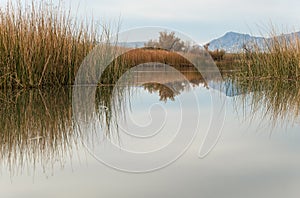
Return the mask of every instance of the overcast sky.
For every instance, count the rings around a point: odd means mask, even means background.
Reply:
[[[251,33],[257,35],[260,31],[265,32],[265,27],[269,25],[271,21],[275,25],[281,30],[290,31],[300,29],[300,0],[205,0],[114,0],[64,0],[65,4],[73,7],[74,13],[78,8],[78,14],[82,16],[94,16],[95,20],[104,21],[118,21],[119,17],[121,20],[121,30],[125,30],[136,27],[145,26],[161,26],[174,29],[187,34],[199,43],[204,43],[222,35],[229,31],[235,31],[243,33]],[[7,0],[1,0],[0,6],[3,6]]]

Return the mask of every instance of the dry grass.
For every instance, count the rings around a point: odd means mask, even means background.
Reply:
[[[56,7],[49,5],[44,1],[38,3],[34,0],[29,4],[8,2],[6,7],[0,10],[0,88],[8,89],[21,88],[37,87],[49,85],[54,86],[69,85],[73,83],[77,71],[83,59],[95,45],[97,35],[96,30],[92,23],[88,25],[71,17],[70,10],[66,11],[63,7]]]
[[[127,52],[118,57],[106,68],[101,77],[100,82],[102,84],[115,84],[123,74],[131,68],[140,64],[147,63],[160,63],[168,65],[181,70],[184,68],[194,69],[194,71],[198,71],[197,70],[190,61],[185,58],[177,53],[161,49],[144,48],[142,49],[134,49]]]
[[[255,45],[251,48],[245,48],[246,52],[240,56],[239,64],[237,65],[242,68],[238,74],[234,75],[238,92],[244,95],[242,104],[250,107],[252,115],[262,115],[262,120],[267,119],[274,126],[281,124],[292,123],[300,117],[299,100],[300,60],[300,40],[299,35],[295,34],[278,36],[278,34],[273,30],[269,39],[265,39],[264,46],[259,47]]]
[[[251,48],[245,48],[246,52],[241,56],[240,64],[243,78],[270,79],[293,80],[300,80],[300,40],[299,35],[295,34],[288,36],[285,35],[277,36],[278,34],[273,30],[269,39],[265,39],[264,46],[260,47],[257,45]]]
[[[181,68],[185,66],[193,66],[191,62],[190,62],[182,56],[175,52],[171,52],[166,50],[160,49],[151,49],[145,48],[143,49],[136,49],[132,50],[125,54],[124,59],[123,57],[125,63],[132,65],[136,65],[149,62],[157,62],[165,64],[167,64],[176,68]]]

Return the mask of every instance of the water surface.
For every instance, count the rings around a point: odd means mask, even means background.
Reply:
[[[212,79],[206,83],[197,72],[180,71],[180,74],[167,70],[163,67],[156,68],[144,67],[133,71],[116,85],[98,87],[96,95],[91,97],[96,107],[92,112],[85,110],[75,120],[72,107],[72,88],[36,90],[13,92],[1,92],[1,117],[0,162],[1,166],[0,193],[2,197],[116,197],[252,197],[299,197],[300,163],[299,155],[300,151],[299,86],[296,82],[236,82],[224,73],[222,81]],[[101,159],[112,159],[106,155],[114,154],[119,157],[118,151],[111,152],[110,147],[111,142],[116,145],[131,152],[145,152],[154,151],[170,143],[174,143],[166,153],[161,154],[161,160],[165,160],[166,154],[177,156],[178,148],[183,148],[194,131],[196,135],[183,154],[163,168],[145,173],[131,173],[117,170],[101,163]],[[212,136],[208,136],[208,144],[213,143],[219,131],[212,131],[222,129],[216,145],[204,158],[199,158],[199,150],[207,135],[207,131],[212,132]],[[146,158],[144,164],[139,162],[137,168],[160,164],[156,161],[160,155],[156,155],[152,158]],[[217,111],[224,112],[224,123],[211,121]],[[133,167],[134,161],[123,159],[124,167]],[[183,138],[172,142],[178,133]]]

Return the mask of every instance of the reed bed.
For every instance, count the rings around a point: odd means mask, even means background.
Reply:
[[[178,53],[162,49],[148,48],[143,48],[141,49],[135,49],[128,52],[130,53],[125,54],[124,59],[123,57],[125,63],[132,65],[136,65],[149,62],[157,62],[165,64],[167,64],[176,68],[181,68],[187,66],[193,67],[191,66],[193,66],[191,62],[190,62],[182,56],[181,57]]]
[[[255,44],[251,47],[245,45],[245,53],[242,54],[239,65],[241,66],[241,78],[263,79],[296,80],[300,80],[300,41],[299,34],[281,34],[279,37],[276,31],[272,31],[269,38],[265,39],[263,47]]]
[[[5,89],[26,88],[48,86],[54,86],[71,85],[74,81],[75,75],[80,65],[84,58],[96,44],[97,34],[96,28],[92,21],[90,24],[78,20],[78,18],[72,18],[70,9],[65,9],[60,2],[56,7],[43,1],[38,1],[32,0],[32,3],[21,3],[21,1],[15,2],[9,1],[5,8],[0,8],[0,88]]]
[[[143,48],[141,49],[134,49],[127,52],[116,58],[104,71],[102,77],[101,75],[100,84],[107,84],[114,85],[121,76],[127,71],[131,68],[145,63],[160,63],[168,65],[180,70],[182,70],[185,68],[197,72],[197,70],[190,61],[185,58],[177,53],[168,51],[163,49],[147,48]]]

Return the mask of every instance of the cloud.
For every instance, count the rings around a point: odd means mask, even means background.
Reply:
[[[218,0],[204,1],[187,0],[183,1],[179,0],[163,0],[165,1],[157,0],[147,1],[131,0],[126,1],[114,0],[108,1],[106,0],[102,1],[88,0],[85,3],[88,9],[92,8],[95,14],[99,15],[103,14],[108,15],[115,16],[121,15],[129,18],[132,17],[141,17],[145,19],[149,19],[182,21],[187,20],[202,21],[219,20],[241,18],[251,19],[252,18],[264,18],[280,16],[280,17],[289,16],[299,18],[297,9],[292,9],[299,7],[300,3],[294,0],[290,1],[277,0],[273,1],[269,0],[265,1],[260,1],[256,0],[252,1],[242,1],[234,0],[222,1]],[[72,4],[76,4],[76,0]]]
[[[221,0],[155,0],[129,0],[125,1],[119,0],[65,0],[66,5],[71,5],[75,13],[78,9],[77,15],[82,16],[93,16],[95,20],[106,21],[117,20],[121,18],[123,26],[127,29],[131,27],[144,26],[150,25],[155,26],[165,26],[185,31],[192,36],[196,36],[198,40],[207,41],[212,38],[223,34],[228,31],[232,30],[242,32],[256,32],[257,26],[267,24],[271,21],[280,27],[299,29],[299,25],[300,17],[299,13],[300,1],[294,0],[267,0],[263,1],[259,0],[229,0],[225,1]],[[1,1],[0,5],[4,5],[6,1]],[[60,0],[54,0],[56,3]],[[201,32],[201,38],[198,36]]]

